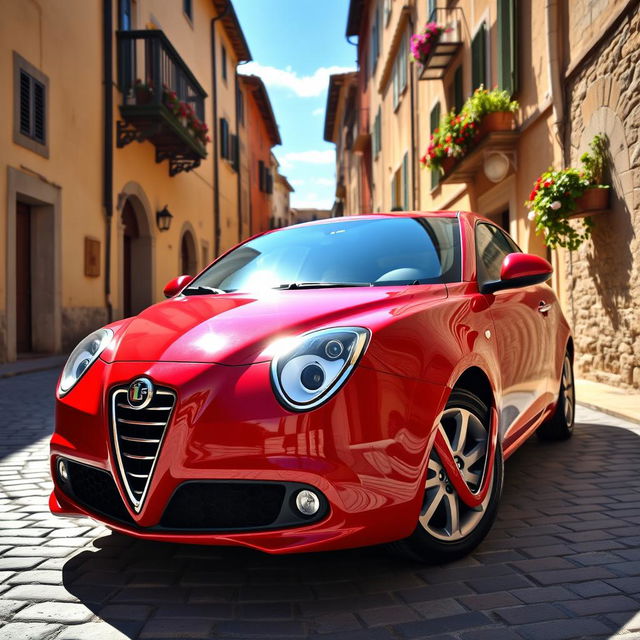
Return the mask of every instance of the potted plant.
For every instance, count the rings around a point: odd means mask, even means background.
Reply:
[[[519,103],[511,98],[510,94],[506,91],[497,89],[487,90],[481,84],[467,100],[461,109],[461,114],[465,115],[480,124],[480,137],[494,131],[502,131],[514,129],[515,113],[519,107]]]
[[[594,135],[589,145],[590,151],[583,153],[580,159],[586,172],[590,178],[591,184],[585,191],[583,195],[576,199],[576,209],[581,212],[600,211],[608,209],[610,192],[609,185],[604,185],[603,182],[604,173],[608,164],[607,152],[608,142],[606,135]]]
[[[427,22],[422,31],[411,36],[410,41],[410,48],[412,60],[425,66],[428,59],[442,35],[444,33],[451,31],[451,28],[446,28],[434,22]]]
[[[151,97],[153,92],[151,83],[143,83],[141,79],[137,79],[134,86],[135,104],[138,105],[142,105],[147,104],[151,101]]]

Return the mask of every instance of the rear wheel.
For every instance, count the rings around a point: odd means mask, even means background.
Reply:
[[[558,440],[566,440],[572,436],[575,416],[575,393],[573,369],[570,355],[566,352],[563,365],[560,388],[556,408],[552,416],[539,427],[536,433],[541,440],[549,441]]]
[[[423,503],[415,531],[410,537],[392,544],[392,548],[418,560],[434,563],[447,562],[468,554],[479,544],[489,531],[496,515],[503,479],[503,462],[499,443],[496,449],[492,476],[488,493],[483,502],[476,507],[469,507],[462,501],[448,477],[435,448],[430,453],[425,484]],[[453,453],[454,460],[469,488],[475,493],[483,484],[488,464],[490,434],[490,413],[488,407],[474,394],[464,390],[454,390],[443,413],[438,427],[446,438]]]

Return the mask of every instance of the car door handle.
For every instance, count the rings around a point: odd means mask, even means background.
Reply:
[[[548,313],[551,309],[552,307],[552,303],[547,303],[544,301],[540,301],[537,309],[540,313],[544,314]]]

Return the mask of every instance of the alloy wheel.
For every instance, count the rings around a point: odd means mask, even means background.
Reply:
[[[467,506],[459,497],[454,486],[450,481],[434,446],[429,458],[424,500],[419,520],[423,528],[431,535],[440,540],[452,542],[464,538],[472,532],[482,519],[491,498],[491,485],[484,501],[475,508]],[[454,462],[460,470],[465,481],[472,492],[478,491],[482,484],[487,466],[487,454],[489,438],[488,429],[476,415],[466,409],[455,407],[451,407],[443,412],[438,427],[448,441]]]
[[[573,371],[570,358],[566,355],[563,363],[562,380],[562,392],[564,395],[564,416],[568,430],[572,429],[574,420],[575,395]]]

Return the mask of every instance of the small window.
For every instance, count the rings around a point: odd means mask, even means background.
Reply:
[[[370,69],[371,75],[374,75],[376,70],[378,58],[380,53],[380,11],[378,6],[375,13],[374,22],[372,26],[369,49],[370,55]]]
[[[193,4],[192,0],[183,0],[183,12],[185,15],[189,20],[189,21],[193,22]]]
[[[407,87],[407,66],[408,62],[407,51],[408,48],[407,35],[406,32],[403,37],[394,63],[392,72],[393,80],[393,105],[395,110],[398,107],[400,99]]]
[[[455,70],[452,85],[451,103],[456,112],[460,112],[464,103],[463,78],[463,66],[459,65]]]
[[[427,5],[427,9],[428,19],[430,22],[433,21],[437,22],[436,11],[436,0],[428,0]]]
[[[13,141],[43,156],[48,157],[48,124],[47,120],[48,104],[48,78],[35,67],[14,52],[14,114]]]
[[[502,231],[494,225],[483,223],[476,225],[475,235],[476,239],[477,273],[478,284],[499,280],[502,262],[506,256],[512,253],[518,252],[517,247],[513,241]]]
[[[259,189],[262,193],[266,191],[266,169],[265,164],[261,159],[258,163],[259,175]]]
[[[133,28],[132,21],[132,0],[119,0],[119,29],[124,31],[128,31]]]
[[[477,32],[472,41],[471,51],[472,55],[472,90],[475,91],[481,84],[486,88],[488,84],[487,79],[487,50],[486,23],[483,22]]]
[[[237,94],[237,107],[238,121],[240,125],[245,125],[244,102],[244,97],[242,91],[238,87]]]
[[[229,135],[229,126],[227,120],[224,118],[220,118],[220,154],[222,158],[227,159],[231,158],[230,150]]]
[[[230,159],[232,163],[233,169],[237,172],[239,169],[239,142],[238,135],[232,134],[230,137]]]
[[[225,47],[221,45],[221,61],[222,73],[222,77],[225,83],[227,82],[227,52]]]
[[[373,154],[374,159],[378,155],[381,150],[381,108],[379,107],[374,121],[373,138],[372,146]]]

